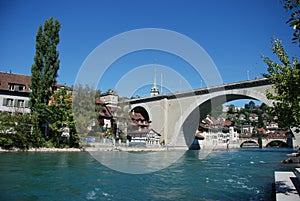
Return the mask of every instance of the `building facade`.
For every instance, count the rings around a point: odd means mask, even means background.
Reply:
[[[2,72],[0,72],[0,112],[19,113],[28,113],[30,112],[29,105],[29,97],[30,89],[31,77],[26,75],[17,74]]]
[[[232,124],[233,123],[224,119],[216,119],[211,116],[208,115],[204,120],[200,122],[199,126],[203,128],[204,132],[203,130],[202,136],[205,138],[199,142],[201,148],[222,148],[226,147],[235,148],[239,147],[239,136],[236,130]]]

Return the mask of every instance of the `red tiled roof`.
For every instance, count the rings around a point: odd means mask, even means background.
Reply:
[[[140,120],[144,121],[145,118],[139,113],[133,112],[135,113],[132,112],[129,114],[131,119],[136,120]]]
[[[232,126],[234,124],[230,121],[226,120],[222,118],[215,119],[215,118],[209,115],[205,119],[200,122],[199,127],[201,127],[207,129],[217,128],[226,127]]]
[[[225,120],[223,124],[223,126],[231,126],[232,124],[232,122],[227,120]]]
[[[99,114],[99,118],[112,118],[112,115],[110,110],[108,109],[110,108],[104,107],[102,111],[102,112],[97,113]]]
[[[31,82],[31,76],[26,75],[16,74],[10,73],[0,72],[0,89],[3,90],[9,90],[9,86],[8,85],[9,83],[13,84],[24,85],[25,87],[25,92],[29,92],[30,91],[29,89]]]
[[[263,134],[266,134],[267,133],[265,129],[263,128],[258,128],[257,131]]]

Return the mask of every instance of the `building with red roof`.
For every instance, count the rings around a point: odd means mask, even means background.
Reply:
[[[16,112],[21,113],[28,113],[30,112],[29,105],[29,97],[31,80],[31,76],[18,74],[14,74],[10,72],[8,73],[4,72],[0,72],[0,112],[8,112],[12,113]]]

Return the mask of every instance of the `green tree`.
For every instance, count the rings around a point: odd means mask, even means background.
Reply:
[[[93,126],[93,123],[95,123],[97,118],[95,111],[95,95],[96,91],[90,86],[89,85],[83,86],[81,84],[77,84],[74,88],[73,93],[73,100],[72,107],[76,124],[76,129],[78,134],[80,134],[87,135],[89,131],[88,130],[89,127]]]
[[[5,112],[0,114],[0,146],[6,149],[14,148],[27,149],[34,146],[36,144],[35,140],[32,136],[31,127],[32,129],[31,118],[30,114],[22,114],[16,113],[10,114]]]
[[[101,104],[99,103],[101,95],[101,90],[96,90],[95,95],[95,112],[97,113],[102,112],[103,108],[103,104]]]
[[[293,37],[292,39],[293,43],[299,43],[299,48],[300,46],[300,8],[300,0],[282,0],[282,3],[284,3],[284,8],[292,12],[290,17],[288,21],[287,22],[291,28],[292,27],[294,30]]]
[[[235,114],[236,112],[236,107],[232,104],[230,105],[229,106],[228,113],[231,114]]]
[[[127,131],[132,122],[132,121],[129,114],[130,112],[131,106],[128,100],[126,99],[119,99],[119,101],[116,113],[118,129],[119,129],[118,133],[115,135],[124,140],[126,140]]]
[[[292,126],[300,126],[300,93],[300,67],[299,60],[295,57],[290,58],[284,48],[282,43],[283,42],[276,38],[272,38],[272,49],[274,54],[276,55],[280,62],[278,63],[271,60],[267,57],[263,57],[263,61],[268,65],[268,74],[264,74],[265,77],[269,78],[272,84],[274,84],[274,92],[267,91],[267,98],[274,100],[273,107],[270,108],[270,111],[273,116],[278,116],[278,120],[279,126],[283,127]],[[280,0],[284,4],[284,8],[292,12],[290,19],[287,22],[294,30],[292,41],[295,43],[299,42],[299,48],[300,46],[300,39],[299,35],[300,29],[300,0]]]
[[[37,32],[36,39],[36,50],[34,58],[34,63],[31,69],[32,76],[31,77],[31,83],[30,104],[30,108],[33,116],[34,124],[34,133],[36,138],[40,138],[40,129],[43,123],[47,122],[48,107],[47,107],[50,97],[54,91],[53,87],[56,83],[57,73],[59,69],[59,53],[57,50],[57,46],[60,40],[59,41],[60,22],[57,20],[55,20],[51,17],[50,19],[45,21],[44,26],[40,25]]]
[[[68,92],[65,88],[61,88],[56,92],[54,94],[51,98],[51,103],[49,106],[50,115],[49,123],[51,130],[52,134],[51,139],[54,144],[54,146],[59,147],[70,146],[74,146],[78,147],[80,141],[76,142],[77,138],[75,134],[76,132],[75,125],[74,116],[72,112],[72,97],[70,91],[68,94]],[[63,129],[68,128],[70,136],[68,138],[63,136],[62,137]]]
[[[255,105],[254,101],[250,101],[249,104],[249,108],[251,112],[255,107]]]
[[[274,85],[274,92],[267,91],[267,98],[274,100],[273,107],[271,107],[271,113],[278,116],[278,122],[281,127],[292,126],[300,126],[300,65],[298,59],[294,57],[291,61],[284,48],[281,41],[277,39],[272,39],[272,49],[274,53],[279,59],[280,63],[276,63],[267,57],[263,57],[263,61],[268,65],[268,74],[264,74],[264,76],[269,78]]]
[[[8,113],[7,113],[3,112],[5,113],[0,113],[0,147],[7,149],[14,147],[13,134],[15,132],[13,128],[14,128],[14,121],[12,117],[13,116]]]

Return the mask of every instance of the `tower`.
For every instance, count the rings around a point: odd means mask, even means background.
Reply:
[[[153,87],[152,87],[150,92],[150,96],[155,96],[159,94],[159,91],[156,85],[156,69],[154,69],[154,80]]]

